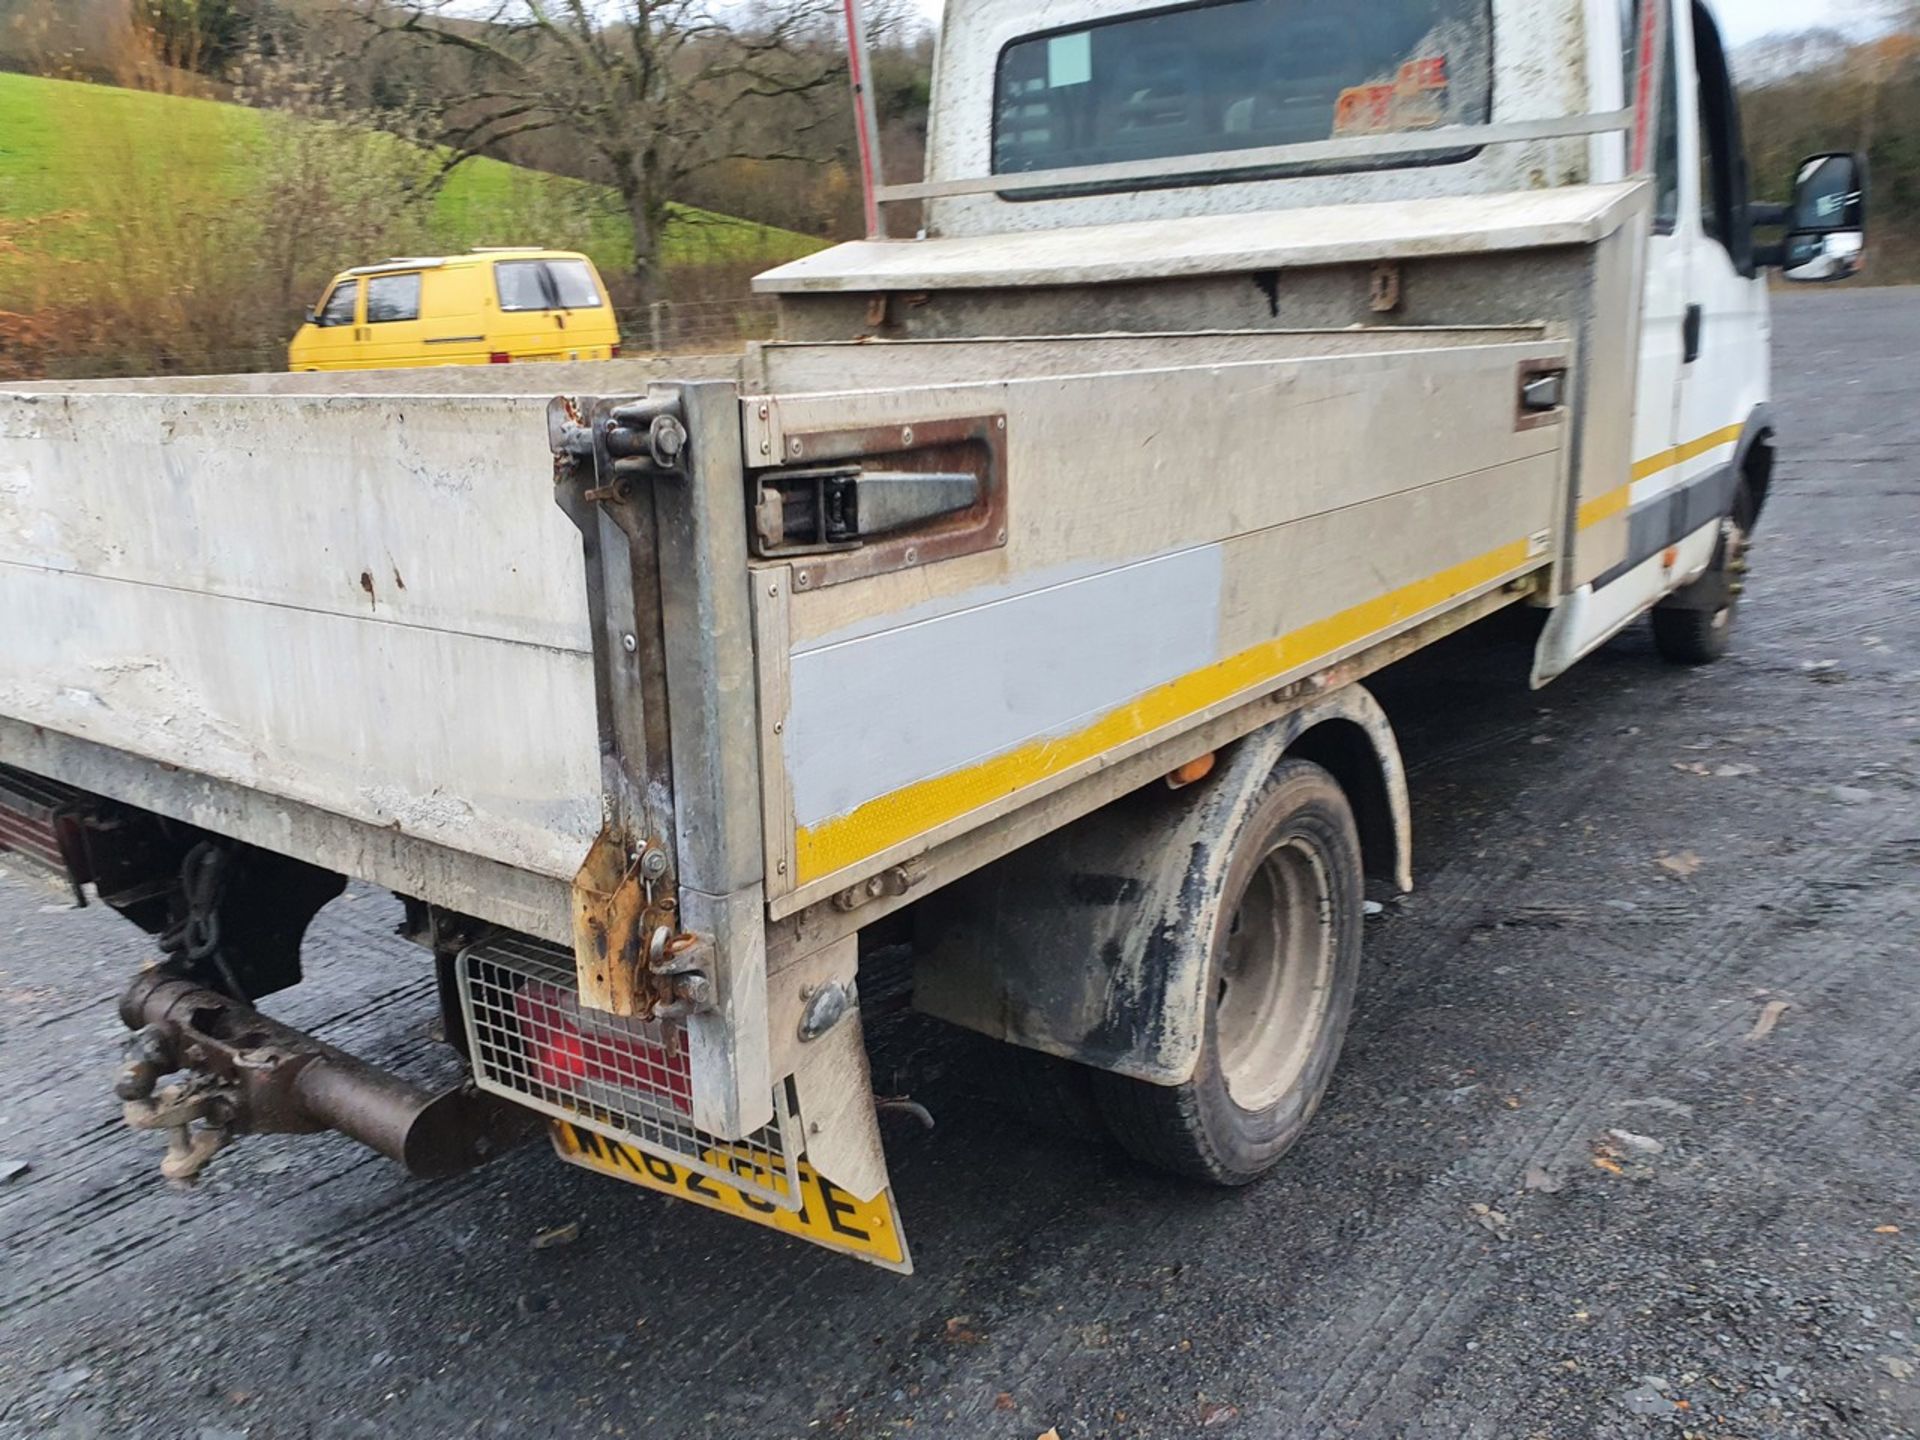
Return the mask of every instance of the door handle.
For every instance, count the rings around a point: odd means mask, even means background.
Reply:
[[[1701,350],[1701,335],[1703,320],[1702,306],[1696,303],[1687,307],[1683,323],[1683,364],[1690,364],[1699,357]]]

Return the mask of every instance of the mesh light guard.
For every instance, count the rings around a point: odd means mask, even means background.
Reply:
[[[796,1118],[787,1086],[776,1088],[773,1120],[743,1140],[727,1141],[696,1128],[690,1119],[692,1083],[687,1035],[681,1022],[626,1019],[581,1006],[571,952],[522,937],[495,937],[469,947],[456,957],[456,974],[475,1082],[482,1089],[723,1182],[748,1195],[796,1212],[801,1208]]]

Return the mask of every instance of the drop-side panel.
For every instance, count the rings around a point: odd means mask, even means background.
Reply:
[[[767,448],[819,430],[920,423],[952,415],[1005,415],[1008,540],[1003,548],[761,601],[762,697],[785,708],[766,725],[769,854],[789,864],[773,910],[784,915],[1045,795],[1092,771],[1554,561],[1566,508],[1566,412],[1521,413],[1521,377],[1571,363],[1564,341],[1515,341],[1510,332],[1491,341],[1353,354],[1351,336],[1330,337],[1326,356],[1291,338],[1284,357],[1076,374],[1054,356],[1049,373],[997,383],[913,386],[909,347],[897,347],[899,385],[884,392],[779,397],[767,418]]]
[[[601,787],[585,589],[578,534],[554,502],[543,399],[499,397],[262,396],[124,393],[0,394],[0,612],[9,618],[0,657],[0,714],[145,759],[536,874],[570,880],[599,826]]]

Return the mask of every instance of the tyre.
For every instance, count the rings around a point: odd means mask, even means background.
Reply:
[[[1356,824],[1344,793],[1328,771],[1307,761],[1289,758],[1272,770],[1255,804],[1241,812],[1238,834],[1226,839],[1227,864],[1212,875],[1190,870],[1184,891],[1211,921],[1191,927],[1195,944],[1205,944],[1206,999],[1199,1056],[1191,1079],[1166,1087],[1104,1071],[1091,1073],[1094,1094],[1113,1137],[1139,1159],[1175,1173],[1224,1186],[1247,1184],[1273,1167],[1304,1131],[1326,1090],[1344,1038],[1359,969],[1363,912],[1363,870]]]
[[[1728,651],[1747,566],[1746,558],[1752,519],[1752,502],[1744,481],[1737,489],[1732,513],[1724,518],[1715,554],[1706,574],[1650,613],[1655,646],[1664,659],[1676,664],[1699,665],[1719,660]]]

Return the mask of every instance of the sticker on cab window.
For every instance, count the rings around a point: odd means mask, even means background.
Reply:
[[[1333,135],[1337,137],[1369,135],[1438,127],[1445,119],[1448,70],[1445,54],[1404,62],[1393,81],[1354,86],[1341,90],[1334,108]]]

